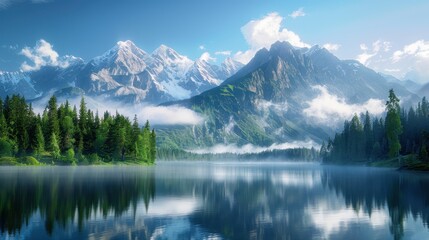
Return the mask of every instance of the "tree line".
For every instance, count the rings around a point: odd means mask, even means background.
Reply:
[[[273,150],[267,150],[262,152],[256,153],[241,153],[243,154],[235,153],[204,153],[206,154],[188,152],[184,150],[180,149],[170,148],[157,148],[157,158],[161,160],[233,160],[280,160],[303,161],[318,161],[320,158],[319,151],[314,148],[309,149],[307,148],[275,149]]]
[[[39,160],[48,159],[56,161],[63,161],[68,163],[106,161],[104,162],[129,160],[141,162],[154,163],[156,155],[156,135],[154,129],[150,130],[150,125],[147,120],[143,128],[139,127],[136,115],[132,122],[126,117],[118,113],[113,115],[106,111],[101,117],[96,113],[87,108],[84,97],[81,98],[79,109],[75,106],[71,106],[68,101],[58,106],[56,97],[52,96],[42,114],[35,114],[31,104],[27,103],[24,97],[17,95],[5,98],[4,103],[0,98],[0,157],[12,157],[33,156]]]
[[[323,143],[320,150],[321,156],[325,162],[347,162],[374,161],[408,155],[423,163],[429,163],[428,151],[429,143],[429,104],[425,96],[415,107],[411,107],[407,110],[400,107],[399,100],[396,96],[393,90],[390,90],[388,100],[386,103],[386,117],[371,117],[368,112],[360,117],[356,115],[349,121],[345,121],[343,129],[341,133],[337,133],[333,139],[329,139],[327,143]]]

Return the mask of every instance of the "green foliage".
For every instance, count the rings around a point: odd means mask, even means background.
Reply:
[[[315,161],[320,159],[319,152],[314,149],[302,148],[297,148],[281,150],[270,150],[259,153],[237,154],[232,153],[214,154],[198,154],[189,152],[179,149],[173,149],[169,148],[165,149],[160,148],[162,149],[157,149],[157,158],[165,160],[228,160],[228,161],[233,159],[238,160],[246,160],[244,161],[253,160],[257,161],[266,160],[285,160],[308,161]]]
[[[66,161],[69,162],[74,162],[76,160],[75,157],[75,153],[73,149],[71,148],[69,149],[65,152],[65,156],[64,156]]]
[[[60,157],[60,147],[59,147],[56,135],[54,132],[52,132],[50,140],[50,144],[49,149],[52,154],[52,156],[56,159]]]
[[[37,124],[36,127],[36,133],[35,140],[36,142],[34,152],[38,155],[42,154],[45,150],[45,142],[41,126],[39,125],[41,124]]]
[[[35,158],[31,156],[24,156],[26,157],[21,157],[19,160],[19,162],[25,165],[40,165],[39,161]]]
[[[61,161],[74,164],[78,159],[80,163],[107,161],[127,161],[131,159],[151,163],[155,161],[156,150],[155,131],[150,131],[150,126],[148,121],[143,129],[139,128],[137,117],[134,118],[133,123],[126,117],[117,113],[112,117],[107,111],[102,118],[87,108],[84,97],[82,97],[79,110],[74,105],[73,109],[67,101],[58,107],[55,95],[51,97],[42,115],[35,115],[31,106],[26,103],[24,98],[15,95],[6,98],[4,102],[0,100],[0,156],[12,157],[17,156],[26,156],[32,154],[45,163],[52,164],[56,161]]]
[[[18,163],[16,158],[12,157],[0,157],[0,165],[5,165],[9,166],[18,165],[20,164]]]
[[[411,107],[408,111],[401,111],[399,105],[399,100],[391,89],[389,92],[389,98],[386,104],[387,115],[385,119],[374,118],[372,122],[368,112],[363,117],[364,124],[362,132],[359,125],[357,116],[354,116],[351,122],[346,121],[343,131],[335,135],[334,140],[329,140],[327,146],[322,145],[321,154],[325,162],[348,163],[352,162],[373,161],[385,161],[389,156],[396,165],[408,164],[398,159],[403,159],[401,156],[416,156],[417,161],[421,163],[429,163],[428,149],[429,141],[429,104],[424,97],[416,108]]]
[[[3,156],[11,157],[15,155],[17,150],[14,142],[5,138],[1,138],[0,141],[0,157],[5,157]]]
[[[50,99],[48,103],[47,110],[47,130],[48,142],[48,146],[50,146],[50,150],[53,151],[52,146],[54,146],[52,142],[53,139],[58,140],[60,136],[59,122],[58,117],[57,104],[57,100],[55,96],[53,95]],[[55,138],[53,138],[53,135],[55,135]],[[58,145],[58,143],[55,144]]]
[[[427,163],[429,162],[429,158],[428,151],[427,152],[426,146],[422,146],[419,153],[418,158],[423,162]]]
[[[400,145],[399,137],[402,133],[402,126],[400,117],[400,113],[399,100],[394,93],[392,88],[389,92],[389,99],[386,104],[386,108],[387,112],[385,123],[386,129],[386,134],[389,146],[389,157],[397,157],[401,148],[401,143]]]

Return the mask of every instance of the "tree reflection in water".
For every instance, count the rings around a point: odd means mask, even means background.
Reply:
[[[36,168],[0,168],[0,227],[2,235],[18,233],[26,226],[31,225],[31,218],[39,213],[44,225],[44,231],[54,237],[60,231],[82,232],[81,237],[104,237],[109,234],[123,240],[130,236],[146,239],[158,236],[162,238],[197,239],[212,236],[229,239],[377,239],[392,238],[396,239],[407,238],[407,234],[417,234],[428,238],[429,208],[429,193],[425,190],[429,184],[429,177],[424,174],[398,172],[393,170],[358,167],[334,167],[311,164],[285,164],[277,163],[257,164],[229,163],[225,164],[193,162],[195,163],[162,163],[153,168],[118,167]],[[94,221],[96,215],[102,220]],[[103,232],[100,228],[109,229]]]
[[[0,170],[0,228],[2,233],[6,231],[11,234],[19,232],[23,225],[27,223],[32,215],[39,211],[45,223],[45,230],[51,235],[55,224],[65,228],[71,223],[76,220],[79,229],[83,227],[84,221],[99,213],[105,218],[109,213],[119,216],[131,207],[135,209],[139,200],[143,199],[146,208],[155,195],[155,185],[153,172],[139,168],[135,172],[128,169],[119,171],[112,167],[53,167],[49,169],[43,168],[4,168]]]

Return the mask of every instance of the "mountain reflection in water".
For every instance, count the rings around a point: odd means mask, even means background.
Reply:
[[[353,167],[320,166],[316,164],[268,162],[263,163],[245,162],[159,162],[157,166],[151,167],[44,167],[34,168],[0,167],[0,238],[57,239],[85,239],[89,238],[122,239],[393,239],[428,239],[429,205],[428,191],[429,177],[421,173],[403,173],[388,169]]]

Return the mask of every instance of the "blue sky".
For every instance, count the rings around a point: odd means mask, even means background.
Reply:
[[[132,40],[145,51],[150,52],[162,44],[168,45],[182,54],[194,59],[207,52],[220,60],[228,53],[234,58],[246,62],[258,48],[269,46],[272,40],[291,40],[295,46],[311,46],[315,44],[324,45],[342,59],[357,59],[366,65],[380,71],[400,77],[412,71],[421,78],[429,75],[429,70],[425,70],[429,63],[429,39],[428,22],[429,2],[417,0],[403,1],[368,1],[340,1],[232,0],[205,1],[199,0],[159,0],[155,1],[133,0],[0,0],[0,70],[19,70],[23,61],[31,61],[21,53],[25,47],[33,48],[40,39],[45,39],[59,56],[69,54],[88,60],[103,53],[120,40]],[[216,51],[225,53],[216,55]]]

